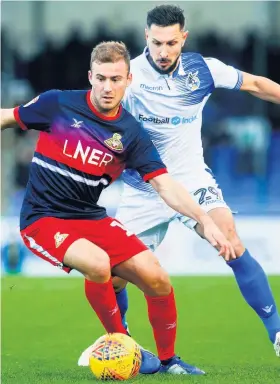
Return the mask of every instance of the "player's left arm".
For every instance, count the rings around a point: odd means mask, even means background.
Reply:
[[[12,108],[8,108],[10,109],[1,109],[1,115],[0,122],[1,130],[5,130],[4,129],[13,127],[13,124],[17,123],[14,115],[14,109]]]
[[[277,83],[265,77],[253,75],[242,71],[243,79],[242,84],[239,90],[246,91],[259,98],[268,101],[278,104],[280,104],[280,85]]]

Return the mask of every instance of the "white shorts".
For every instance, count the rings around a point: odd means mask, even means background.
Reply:
[[[139,190],[124,183],[124,188],[119,206],[115,217],[129,230],[136,234],[144,244],[154,251],[160,244],[163,240],[167,232],[169,224],[174,220],[178,220],[193,231],[197,223],[196,221],[178,213],[171,208],[161,199],[159,195]],[[198,203],[204,211],[208,212],[213,209],[218,208],[229,208],[223,198],[222,192],[213,178],[213,182],[208,184],[191,192],[193,199]]]

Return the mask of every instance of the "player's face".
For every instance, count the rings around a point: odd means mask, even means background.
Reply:
[[[182,48],[188,35],[188,32],[182,30],[179,24],[171,25],[173,26],[162,27],[152,24],[150,28],[146,28],[145,32],[146,36],[147,45],[149,49],[150,55],[153,61],[159,72],[164,73],[169,73],[173,71],[177,66],[178,58],[181,54]]]
[[[99,64],[95,62],[92,63],[92,67],[88,74],[90,82],[92,86],[91,96],[91,100],[98,111],[108,116],[112,116],[116,115],[125,92],[126,88],[131,82],[131,74],[128,73],[128,67],[124,59],[114,63],[103,63]]]

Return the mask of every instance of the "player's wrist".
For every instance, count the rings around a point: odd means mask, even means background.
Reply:
[[[207,213],[203,212],[203,213],[199,215],[197,222],[203,227],[205,227],[205,226],[213,223],[213,221],[209,215]]]

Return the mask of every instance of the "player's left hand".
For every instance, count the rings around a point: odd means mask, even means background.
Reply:
[[[217,226],[209,217],[210,220],[205,221],[202,225],[203,233],[204,236],[207,241],[214,247],[219,251],[219,256],[221,256],[226,260],[224,261],[229,261],[233,259],[236,259],[236,256],[233,247],[229,241],[226,238]]]

